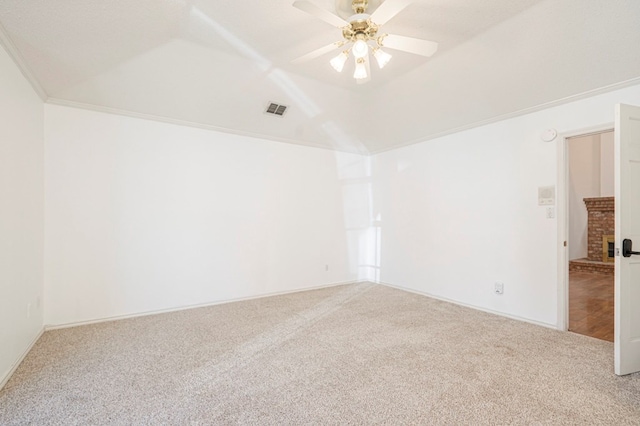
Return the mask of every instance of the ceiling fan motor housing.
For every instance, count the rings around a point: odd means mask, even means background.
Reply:
[[[349,26],[343,27],[343,36],[346,40],[354,42],[358,39],[374,40],[378,31],[378,26],[369,19],[370,15],[363,13],[357,14],[351,17]]]

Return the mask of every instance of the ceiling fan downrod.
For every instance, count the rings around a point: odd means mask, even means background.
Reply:
[[[368,0],[353,0],[352,3],[352,7],[353,11],[357,14],[365,13],[366,10],[368,6]]]

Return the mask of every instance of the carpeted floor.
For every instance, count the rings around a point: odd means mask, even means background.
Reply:
[[[47,332],[43,336],[0,394],[0,425],[176,424],[494,424],[640,424],[640,375],[618,377],[613,374],[613,344],[580,335],[560,332],[466,308],[379,285],[357,284]]]

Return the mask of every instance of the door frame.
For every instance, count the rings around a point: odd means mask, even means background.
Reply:
[[[569,197],[568,187],[569,183],[569,169],[568,140],[575,137],[591,135],[615,130],[615,122],[559,133],[558,137],[557,150],[557,175],[556,196],[557,244],[558,249],[557,258],[557,270],[558,274],[557,281],[557,329],[561,331],[568,331],[569,317],[569,261],[568,257],[569,247],[569,217],[568,213]]]

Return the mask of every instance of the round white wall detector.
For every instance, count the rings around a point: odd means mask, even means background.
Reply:
[[[550,142],[556,139],[557,135],[557,131],[554,129],[548,129],[544,131],[543,131],[541,135],[541,139],[545,142]]]

